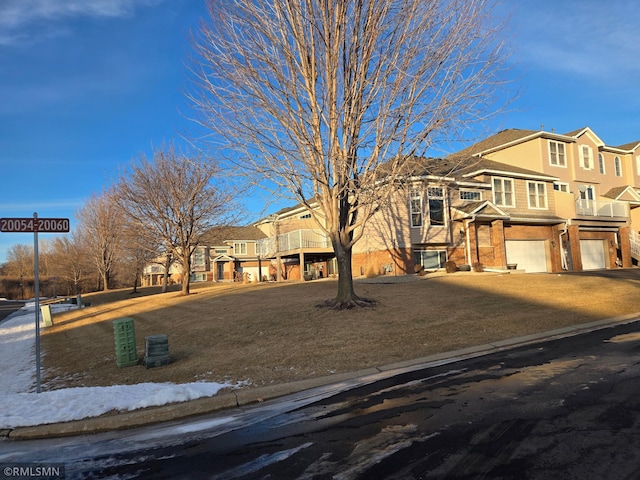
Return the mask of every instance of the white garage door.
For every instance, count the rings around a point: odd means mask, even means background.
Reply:
[[[605,255],[605,242],[602,240],[580,240],[581,258],[583,266],[583,270],[587,270],[602,269],[606,268]]]
[[[538,272],[548,272],[545,241],[541,240],[534,241],[516,240],[505,241],[507,264],[517,264],[517,270],[524,270],[529,273]]]

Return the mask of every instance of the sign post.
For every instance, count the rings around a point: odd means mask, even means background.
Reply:
[[[25,232],[34,234],[34,271],[35,317],[36,362],[36,388],[37,394],[41,392],[40,331],[39,324],[40,320],[39,283],[39,273],[38,232],[62,233],[66,233],[70,231],[70,226],[69,219],[63,218],[38,218],[37,213],[33,213],[33,218],[0,218],[0,232]]]

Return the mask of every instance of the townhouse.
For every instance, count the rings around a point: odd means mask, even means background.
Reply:
[[[640,243],[636,234],[640,227],[640,141],[616,147],[606,145],[589,127],[566,133],[513,129],[505,130],[444,159],[416,159],[417,169],[392,200],[381,208],[368,224],[353,252],[353,275],[412,273],[421,267],[428,270],[442,268],[448,260],[460,266],[482,264],[485,269],[515,269],[527,272],[545,272],[574,271],[633,266],[640,258]],[[330,275],[336,270],[330,245],[304,207],[295,207],[271,215],[257,224],[267,237],[259,245],[264,258],[270,258],[286,278],[311,277],[321,271]]]
[[[634,266],[640,258],[640,141],[618,146],[607,146],[589,127],[567,133],[514,129],[504,130],[444,159],[416,158],[412,175],[400,183],[394,196],[380,208],[366,226],[361,239],[353,248],[353,275],[397,275],[444,268],[446,262],[453,262],[462,270],[481,263],[484,269],[541,272],[575,271]],[[330,241],[307,209],[299,205],[267,216],[250,227],[232,229],[208,239],[203,247],[194,254],[194,279],[230,281],[242,273],[265,280],[308,280],[336,275],[337,266]]]

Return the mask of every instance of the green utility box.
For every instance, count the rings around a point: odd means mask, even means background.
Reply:
[[[144,361],[146,368],[151,368],[165,365],[170,363],[168,347],[168,336],[159,334],[157,335],[152,335],[145,337],[145,357]]]
[[[134,321],[132,318],[124,318],[113,321],[115,341],[117,367],[123,367],[130,366],[138,364],[135,336]]]

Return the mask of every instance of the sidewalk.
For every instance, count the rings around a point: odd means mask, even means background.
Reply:
[[[405,372],[418,370],[494,353],[503,350],[547,340],[568,337],[620,324],[629,323],[640,320],[640,312],[628,315],[597,321],[472,347],[364,370],[309,379],[296,382],[265,387],[243,389],[187,402],[154,407],[128,412],[105,415],[76,421],[4,430],[0,430],[0,436],[12,440],[26,440],[42,438],[52,438],[127,429],[195,416],[257,403],[299,392],[308,391],[311,396],[314,389],[338,383],[345,383],[341,390],[347,390]]]

